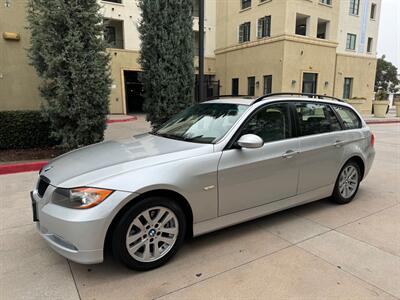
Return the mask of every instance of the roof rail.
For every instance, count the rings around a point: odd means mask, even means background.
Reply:
[[[236,98],[253,99],[258,99],[253,96],[243,95],[220,95],[216,96],[208,97],[207,100],[215,100],[223,98]]]
[[[337,101],[344,102],[344,101],[338,98],[330,96],[317,94],[307,93],[298,93],[286,92],[283,92],[279,93],[273,93],[262,96],[256,99],[252,104],[254,104],[263,100],[270,97],[277,96],[305,96],[310,98],[325,99],[329,99]]]

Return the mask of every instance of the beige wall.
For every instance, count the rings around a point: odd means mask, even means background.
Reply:
[[[26,49],[29,47],[30,39],[30,33],[25,29],[26,23],[25,19],[26,15],[25,1],[20,0],[18,1],[10,1],[11,6],[6,8],[3,2],[0,6],[0,111],[9,110],[39,109],[41,101],[38,89],[39,80],[32,66],[30,67]],[[20,35],[20,41],[10,41],[3,38],[3,32],[14,32]]]
[[[271,36],[276,36],[285,33],[285,22],[286,0],[274,0],[263,2],[262,4],[258,4],[258,0],[253,0],[253,8],[241,10],[240,7],[240,0],[218,0],[217,3],[217,39],[216,48],[219,50],[234,45],[238,44],[238,39],[239,25],[245,22],[251,22],[251,28],[250,41],[257,41],[257,20],[262,17],[269,15],[272,16]]]
[[[377,60],[375,58],[363,57],[351,55],[346,55],[338,54],[337,59],[336,76],[335,91],[334,96],[341,98],[343,94],[344,77],[350,77],[354,78],[353,80],[352,97],[363,98],[367,99],[361,107],[361,114],[371,114],[372,101],[374,93],[373,93]]]
[[[276,39],[263,44],[252,45],[250,44],[245,47],[233,50],[217,52],[216,59],[216,63],[217,77],[220,81],[221,87],[220,93],[223,95],[228,95],[232,94],[232,78],[239,78],[239,94],[243,95],[247,95],[247,77],[254,76],[259,83],[255,90],[256,95],[262,95],[263,91],[263,75],[272,75],[272,92],[281,91],[283,52],[284,44],[282,40]]]
[[[381,0],[360,0],[359,16],[350,15],[349,10],[350,4],[350,0],[340,0],[340,7],[338,31],[338,43],[339,41],[338,53],[345,54],[356,54],[364,56],[376,57],[377,52],[376,51],[377,47],[378,33],[381,5]],[[347,33],[357,34],[356,47],[355,51],[349,50],[346,49],[346,45]],[[366,53],[368,36],[373,38],[373,45],[371,53]],[[375,19],[370,19],[371,6],[372,2],[376,4]],[[365,32],[365,40],[363,46],[360,45],[363,32]],[[363,18],[365,18],[365,23],[363,22]]]
[[[339,4],[340,0],[332,0],[332,5],[325,5],[320,3],[319,0],[292,0],[288,1],[284,1],[287,3],[286,13],[285,34],[295,34],[296,16],[297,13],[309,16],[309,27],[307,31],[307,36],[312,38],[316,38],[317,34],[317,29],[318,19],[329,21],[328,31],[328,39],[332,41],[336,41],[337,37],[337,31],[336,29],[338,24]]]
[[[289,92],[302,92],[303,72],[318,73],[317,84],[317,94],[333,95],[336,49],[337,44],[330,42],[315,39],[314,41],[296,36],[288,36],[285,42],[283,65],[283,72],[282,91]],[[296,84],[292,84],[293,80],[295,80]]]

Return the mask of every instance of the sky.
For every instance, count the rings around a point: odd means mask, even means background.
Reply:
[[[400,74],[400,0],[382,0],[380,19],[378,41],[377,50],[379,58],[384,54],[386,55],[386,59],[394,64],[397,68]]]

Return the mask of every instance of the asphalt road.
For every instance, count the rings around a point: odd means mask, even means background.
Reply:
[[[143,273],[131,271],[113,261],[109,256],[103,264],[87,266],[72,263],[52,251],[39,236],[31,219],[31,207],[28,193],[35,183],[37,172],[0,176],[0,299],[146,299],[155,298],[188,299],[251,298],[275,299],[300,298],[305,299],[341,298],[353,299],[400,299],[400,124],[371,125],[376,135],[376,159],[369,176],[362,182],[358,195],[351,204],[339,206],[323,200],[309,204],[190,240],[170,263],[159,269]]]

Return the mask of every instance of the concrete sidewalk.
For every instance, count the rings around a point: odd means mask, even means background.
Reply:
[[[144,273],[131,271],[116,263],[108,256],[103,264],[88,266],[75,264],[54,253],[39,236],[32,221],[30,201],[28,193],[34,184],[37,176],[37,172],[0,176],[0,299],[217,299],[221,298],[264,299],[343,299],[400,299],[400,124],[371,126],[376,136],[376,160],[369,176],[362,182],[358,196],[348,205],[334,205],[326,199],[200,237],[186,243],[179,253],[164,267]]]

